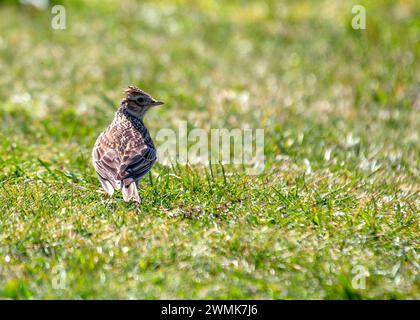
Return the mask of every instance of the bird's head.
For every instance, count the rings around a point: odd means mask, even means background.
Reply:
[[[155,106],[162,105],[164,102],[157,100],[152,97],[147,93],[140,89],[134,86],[128,86],[125,90],[126,96],[124,100],[122,100],[126,102],[126,107],[129,112],[133,115],[137,117],[142,118],[148,109]]]

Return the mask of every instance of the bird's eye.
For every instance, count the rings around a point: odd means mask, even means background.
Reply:
[[[145,101],[143,97],[139,97],[135,100],[137,100],[137,102],[141,104]]]

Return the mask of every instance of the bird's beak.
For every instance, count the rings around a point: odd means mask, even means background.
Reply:
[[[162,105],[165,103],[163,102],[158,100],[154,100],[151,105],[153,106],[157,106]]]

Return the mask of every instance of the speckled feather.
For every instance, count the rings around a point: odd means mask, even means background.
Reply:
[[[124,99],[116,113],[112,123],[98,138],[92,152],[92,162],[103,187],[108,194],[112,195],[115,189],[122,189],[125,202],[132,198],[136,201],[140,201],[137,190],[137,181],[147,173],[151,168],[156,160],[156,150],[150,135],[141,118],[137,117],[129,112],[127,108],[129,101]],[[142,90],[140,94],[146,94]]]

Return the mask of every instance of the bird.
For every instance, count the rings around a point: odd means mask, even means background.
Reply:
[[[97,175],[103,188],[111,198],[115,190],[121,190],[122,192],[124,201],[129,202],[131,199],[140,204],[137,183],[144,175],[148,173],[157,159],[156,149],[147,128],[144,124],[143,119],[145,114],[150,108],[164,104],[162,101],[155,99],[149,94],[135,86],[128,86],[124,91],[126,96],[123,98],[111,124],[99,135],[92,151],[92,162]]]

